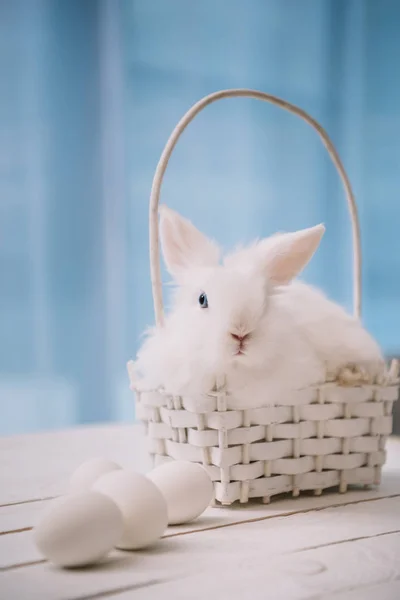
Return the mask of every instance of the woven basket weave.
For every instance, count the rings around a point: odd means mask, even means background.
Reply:
[[[372,385],[364,380],[361,372],[349,369],[340,380],[293,392],[277,406],[271,398],[266,405],[239,411],[231,405],[231,397],[223,381],[216,391],[194,397],[175,397],[165,389],[145,390],[135,376],[135,365],[131,360],[128,365],[131,388],[137,395],[137,417],[146,423],[150,454],[154,456],[156,464],[173,459],[203,463],[214,481],[215,501],[228,505],[238,500],[243,504],[251,498],[261,498],[267,503],[273,495],[290,492],[297,497],[302,490],[312,490],[319,495],[323,489],[339,486],[340,492],[346,492],[348,485],[377,485],[380,481],[381,468],[385,461],[385,443],[392,430],[392,407],[398,395],[399,365],[395,360]],[[203,108],[219,99],[237,96],[250,97],[270,102],[301,117],[317,131],[341,177],[348,203],[353,228],[354,314],[361,316],[361,260],[359,224],[356,205],[349,181],[340,159],[327,134],[317,122],[301,109],[278,98],[258,91],[239,89],[220,91],[203,98],[188,111],[175,128],[161,156],[154,178],[150,201],[150,262],[154,304],[157,326],[162,327],[164,322],[159,254],[158,208],[161,183],[171,154],[183,130]]]

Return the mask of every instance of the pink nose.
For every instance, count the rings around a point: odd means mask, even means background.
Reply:
[[[242,343],[248,336],[247,334],[242,336],[236,335],[238,334],[231,333],[231,336],[234,340],[239,342]]]

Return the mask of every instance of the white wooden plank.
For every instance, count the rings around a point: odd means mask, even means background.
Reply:
[[[237,505],[230,508],[210,508],[196,521],[185,525],[169,527],[163,537],[179,536],[190,532],[202,531],[219,527],[225,527],[235,523],[254,522],[297,514],[306,513],[331,507],[344,506],[379,500],[385,498],[400,498],[399,486],[393,485],[398,480],[389,480],[387,485],[383,484],[379,490],[350,492],[344,495],[332,494],[316,497],[311,496],[293,499],[285,499],[273,502],[269,505],[257,504],[241,507]],[[27,541],[31,535],[31,528],[38,523],[44,511],[48,508],[52,501],[40,501],[32,503],[7,506],[0,509],[0,543],[0,566],[2,565],[1,556],[13,557],[14,562],[6,564],[19,564],[36,560],[40,558],[32,544]]]
[[[399,600],[400,596],[400,580],[396,580],[365,587],[365,586],[352,590],[335,592],[324,597],[324,600]],[[120,600],[120,595],[118,595],[118,600]]]
[[[23,564],[29,562],[40,561],[44,558],[39,552],[35,546],[32,531],[25,531],[9,535],[4,535],[0,537],[0,569],[3,569],[11,565]]]
[[[26,598],[46,600],[92,598],[99,594],[116,593],[118,600],[126,600],[139,590],[141,600],[157,600],[162,597],[182,600],[212,597],[222,600],[242,599],[263,600],[267,597],[282,600],[316,599],[331,594],[380,584],[400,577],[400,533],[388,533],[399,526],[399,499],[385,500],[330,509],[250,524],[240,524],[227,528],[206,531],[164,540],[155,548],[146,552],[128,553],[116,552],[107,564],[90,570],[66,571],[56,569],[47,564],[18,568],[3,572],[0,578],[0,586],[6,597]]]
[[[167,528],[166,535],[177,535],[192,531],[199,531],[220,526],[221,527],[240,522],[272,518],[335,506],[345,505],[391,497],[400,496],[400,472],[398,477],[386,477],[385,473],[381,485],[378,489],[350,491],[344,494],[326,492],[321,496],[305,495],[294,499],[290,497],[280,498],[274,497],[269,505],[265,505],[259,502],[253,502],[246,505],[236,504],[230,507],[209,508],[201,517],[192,523]],[[9,532],[16,532],[34,527],[39,521],[44,511],[48,509],[51,500],[33,502],[0,507],[0,535]]]
[[[64,493],[71,473],[84,461],[95,456],[103,456],[143,473],[151,468],[151,462],[146,450],[146,443],[141,425],[121,425],[99,427],[87,427],[48,433],[5,437],[0,439],[0,505],[50,497]]]
[[[260,531],[276,532],[277,539],[274,543],[275,550],[279,551],[280,543],[287,544],[286,534],[292,544],[293,532],[291,528],[295,527],[297,544],[303,539],[307,541],[307,548],[323,544],[346,540],[361,536],[371,536],[400,530],[400,497],[380,500],[371,502],[349,505],[317,511],[308,512],[284,517],[282,516],[269,520],[237,525],[229,529],[232,540],[242,536],[243,529],[247,527],[253,536]],[[4,567],[38,560],[42,558],[32,543],[32,532],[25,532],[16,534],[0,536],[0,566]],[[300,537],[303,532],[304,538]],[[300,548],[304,549],[304,544]]]
[[[19,530],[29,528],[36,525],[44,511],[51,502],[52,501],[36,501],[38,502],[10,505],[0,507],[0,534]]]
[[[267,563],[265,556],[253,553],[241,559],[236,556],[212,566],[211,572],[194,573],[187,579],[179,579],[140,589],[140,600],[158,600],[162,597],[177,600],[202,600],[206,598],[218,598],[218,600],[264,600],[269,597],[278,600],[321,600],[343,591],[348,593],[358,591],[358,600],[366,600],[366,591],[370,587],[400,576],[400,567],[398,558],[400,551],[400,533],[383,537],[355,541],[292,555],[269,558]],[[117,600],[128,600],[132,598],[132,591],[126,591],[113,596]],[[387,600],[398,600],[399,596],[395,595],[397,586],[391,586],[388,591]]]

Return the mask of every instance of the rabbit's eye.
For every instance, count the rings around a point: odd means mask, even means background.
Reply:
[[[208,306],[208,301],[207,296],[205,293],[201,293],[199,297],[199,303],[202,309],[203,308],[207,308]]]

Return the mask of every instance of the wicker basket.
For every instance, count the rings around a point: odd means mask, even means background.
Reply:
[[[223,381],[216,391],[194,397],[178,397],[170,395],[166,389],[145,390],[135,378],[134,362],[127,363],[132,388],[136,393],[138,418],[146,423],[150,454],[154,455],[156,464],[173,459],[201,462],[214,480],[216,502],[226,505],[239,501],[244,504],[251,498],[261,498],[267,503],[273,495],[290,492],[297,497],[302,490],[312,490],[319,495],[325,488],[339,487],[340,492],[346,492],[348,485],[377,485],[380,481],[381,468],[385,461],[385,443],[392,430],[392,407],[398,395],[399,365],[395,360],[384,372],[378,382],[366,383],[357,371],[350,371],[341,380],[294,392],[277,406],[272,400],[266,405],[245,410],[234,409],[230,404],[230,396]],[[244,96],[268,101],[301,117],[318,132],[342,180],[352,220],[354,252],[354,313],[359,317],[361,310],[361,259],[358,215],[350,184],[340,159],[326,133],[317,122],[301,109],[276,97],[255,90],[222,90],[204,98],[191,108],[178,124],[167,143],[155,173],[150,202],[150,249],[152,286],[157,326],[163,326],[163,312],[158,233],[158,208],[161,183],[171,154],[183,130],[204,107],[219,99],[236,96]]]

